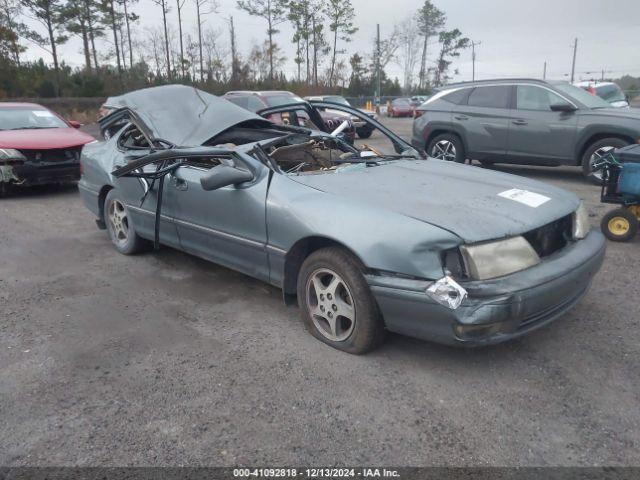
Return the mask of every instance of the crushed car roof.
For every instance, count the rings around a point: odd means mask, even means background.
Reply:
[[[107,104],[118,109],[125,108],[134,112],[155,138],[168,141],[178,146],[199,146],[226,130],[241,123],[249,121],[261,122],[272,126],[271,122],[224,99],[192,87],[180,85],[168,85],[139,90],[119,96],[108,98]]]

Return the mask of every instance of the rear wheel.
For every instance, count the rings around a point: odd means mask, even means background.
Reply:
[[[140,252],[146,249],[148,242],[137,235],[128,209],[124,201],[117,190],[113,189],[107,194],[104,205],[104,216],[109,236],[116,249],[121,253],[127,255],[132,255]]]
[[[464,163],[466,160],[466,155],[464,151],[464,147],[459,137],[453,134],[445,133],[438,136],[431,140],[427,148],[427,153],[429,157],[447,161],[453,161],[459,163]]]
[[[298,277],[297,291],[299,304],[305,325],[312,335],[321,341],[337,349],[353,354],[363,354],[379,346],[384,339],[385,331],[381,315],[368,285],[363,276],[357,260],[345,250],[335,247],[329,247],[314,252],[304,262]]]
[[[582,159],[582,163],[583,175],[591,182],[597,185],[602,184],[602,170],[594,172],[593,168],[594,164],[607,155],[613,152],[616,148],[620,148],[629,145],[629,142],[619,138],[605,138],[594,143],[586,149]]]
[[[634,238],[638,231],[639,224],[638,219],[629,209],[623,208],[619,208],[606,213],[601,222],[601,229],[604,235],[610,240],[620,242],[625,242]]]

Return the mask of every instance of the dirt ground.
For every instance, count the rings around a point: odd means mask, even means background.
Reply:
[[[133,257],[119,255],[82,205],[76,187],[28,189],[0,203],[0,465],[315,465],[638,465],[640,461],[640,337],[639,290],[640,241],[609,245],[605,265],[585,299],[561,320],[522,339],[507,344],[475,350],[452,349],[392,334],[383,348],[362,358],[340,353],[313,339],[304,329],[296,308],[284,307],[279,290],[242,275],[170,249]],[[505,171],[532,177],[572,190],[587,202],[595,227],[609,206],[599,204],[598,188],[584,183],[577,168],[499,168]],[[409,136],[411,119],[387,121],[398,133]]]

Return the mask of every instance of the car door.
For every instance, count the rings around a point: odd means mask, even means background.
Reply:
[[[522,84],[516,86],[515,99],[515,108],[512,114],[509,136],[508,156],[519,163],[553,165],[572,163],[574,159],[574,151],[577,125],[577,115],[572,111],[552,111],[551,106],[555,104],[568,103],[567,99],[545,87],[536,85]]]
[[[209,191],[203,189],[201,182],[220,161],[238,163],[240,159],[218,157],[216,161],[205,162],[200,159],[184,159],[182,164],[169,175],[167,186],[174,210],[174,218],[182,249],[198,256],[266,281],[269,279],[269,268],[266,250],[267,237],[266,224],[266,200],[269,177],[269,169],[251,158],[244,156],[243,166],[253,173],[254,180],[241,185],[232,185]]]
[[[144,175],[152,175],[158,168],[159,162],[142,162],[136,170],[118,177],[115,186],[121,193],[125,201],[137,233],[144,238],[151,239],[155,238],[156,218],[160,185],[160,180],[145,179]],[[123,168],[149,156],[151,151],[147,137],[135,123],[128,123],[110,141],[116,143],[115,154],[113,165],[116,171]],[[177,232],[173,220],[173,210],[171,202],[164,201],[158,227],[160,243],[174,247],[179,247]]]
[[[488,159],[502,160],[507,152],[507,145],[509,130],[512,85],[490,85],[476,87],[470,94],[466,101],[458,105],[453,109],[452,120],[459,126],[463,133],[468,158],[481,160]]]

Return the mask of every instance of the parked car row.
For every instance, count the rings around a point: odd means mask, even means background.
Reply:
[[[253,113],[229,101],[189,87],[167,86],[138,91],[119,97],[117,108],[99,122],[103,132],[117,126],[106,141],[86,146],[82,157],[83,175],[79,184],[82,200],[121,254],[134,254],[154,245],[167,245],[242,272],[281,288],[285,302],[299,305],[303,321],[313,336],[332,347],[351,353],[364,353],[380,345],[387,330],[451,345],[487,345],[515,338],[548,324],[572,307],[586,292],[605,255],[602,233],[590,230],[587,212],[576,195],[532,180],[434,159],[426,161],[423,154],[366,113],[339,103],[313,100],[300,104],[285,103]],[[359,119],[380,132],[394,145],[395,154],[384,154],[370,148],[352,146],[337,133],[270,120],[302,110],[313,120],[323,111],[334,110]]]
[[[605,242],[600,231],[591,230],[586,209],[574,194],[528,179],[459,164],[473,158],[485,163],[582,164],[586,176],[597,179],[594,164],[611,150],[640,139],[639,119],[630,111],[613,109],[601,98],[567,83],[523,79],[474,82],[447,86],[422,103],[414,121],[412,145],[378,122],[373,113],[353,108],[339,97],[325,96],[304,100],[289,92],[230,92],[219,98],[191,87],[175,85],[145,89],[109,99],[101,111],[100,127],[105,140],[75,139],[67,148],[86,144],[73,166],[82,200],[120,253],[133,254],[164,244],[239,271],[281,288],[285,302],[299,305],[303,321],[313,336],[330,346],[351,353],[365,353],[382,343],[386,330],[451,345],[489,345],[522,336],[553,321],[576,304],[587,291],[604,258]],[[66,135],[76,126],[36,105],[20,124],[11,104],[2,118],[3,130],[60,129]],[[358,129],[366,136],[376,130],[393,144],[393,154],[352,144]],[[6,146],[1,173],[15,176],[26,157],[21,149]]]

